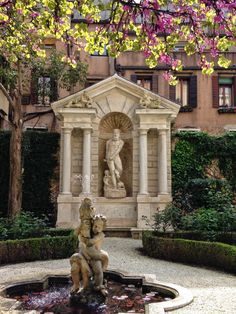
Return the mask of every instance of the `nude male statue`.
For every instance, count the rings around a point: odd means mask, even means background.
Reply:
[[[115,190],[118,186],[119,180],[123,170],[122,163],[119,154],[124,144],[124,141],[120,139],[120,130],[118,129],[114,129],[113,132],[113,137],[109,140],[107,141],[106,146],[106,161],[108,165],[110,172],[112,184]]]

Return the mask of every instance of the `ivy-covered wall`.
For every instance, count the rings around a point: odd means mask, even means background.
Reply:
[[[0,135],[0,217],[6,214],[6,211],[8,203],[8,199],[9,179],[9,150],[10,136],[10,132],[2,132],[1,130]]]
[[[22,154],[23,180],[23,190],[22,209],[33,212],[37,214],[46,214],[52,222],[55,218],[55,209],[56,211],[55,197],[57,193],[59,174],[58,168],[59,138],[59,133],[51,133],[31,131],[24,132]],[[8,196],[9,160],[9,148],[10,132],[0,132],[0,211],[3,216],[6,215]]]
[[[209,177],[212,178],[221,179],[225,178],[231,186],[233,191],[236,192],[236,132],[229,132],[222,136],[211,136],[206,133],[200,132],[181,132],[176,134],[173,140],[176,141],[174,149],[172,153],[172,173],[173,191],[174,193],[183,188],[186,184],[186,183],[192,179]]]

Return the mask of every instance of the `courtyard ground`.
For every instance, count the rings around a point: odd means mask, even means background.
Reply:
[[[190,289],[194,297],[194,302],[187,306],[178,310],[173,311],[173,313],[180,314],[215,314],[226,313],[231,314],[236,313],[236,276],[230,274],[215,270],[192,266],[155,259],[143,255],[141,251],[142,245],[141,241],[137,240],[120,238],[106,238],[103,247],[109,253],[110,259],[109,269],[121,270],[138,274],[155,274],[158,280],[165,282],[169,282],[177,284]],[[70,267],[68,258],[63,260],[43,261],[33,262],[2,266],[0,268],[0,285],[8,282],[17,281],[48,273],[53,274],[69,274]]]

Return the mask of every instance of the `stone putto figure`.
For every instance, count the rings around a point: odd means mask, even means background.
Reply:
[[[93,101],[89,95],[85,92],[83,92],[80,96],[75,99],[72,100],[65,105],[66,108],[92,108],[93,104]]]
[[[111,139],[107,141],[106,146],[106,160],[109,170],[105,170],[103,181],[104,183],[104,193],[105,197],[109,198],[124,197],[126,196],[126,191],[123,183],[120,179],[123,171],[122,162],[119,154],[123,147],[124,141],[120,137],[120,129],[113,129],[113,135]]]
[[[103,271],[107,269],[109,257],[107,253],[101,249],[103,241],[105,236],[103,231],[106,227],[106,217],[102,215],[95,215],[95,210],[90,199],[89,198],[85,198],[82,203],[79,210],[80,214],[80,226],[75,231],[79,239],[79,246],[78,253],[73,254],[70,259],[71,269],[71,275],[73,283],[71,290],[72,295],[74,299],[76,298],[77,302],[87,301],[94,293],[99,295],[104,298],[107,296],[107,291],[104,282]]]
[[[148,94],[145,93],[143,97],[143,98],[140,99],[140,104],[142,108],[144,108],[155,109],[160,108],[161,102],[159,99],[155,99],[151,98]]]

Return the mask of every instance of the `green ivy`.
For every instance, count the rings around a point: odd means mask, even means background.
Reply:
[[[184,188],[187,182],[191,179],[202,178],[206,177],[205,171],[206,167],[213,159],[217,159],[219,162],[219,167],[221,172],[231,185],[234,192],[236,191],[236,133],[232,131],[221,136],[212,136],[202,132],[181,132],[175,135],[177,142],[174,150],[172,154],[172,170],[173,192],[175,193]]]
[[[8,199],[9,179],[9,152],[10,136],[10,132],[6,132],[0,131],[0,217],[5,216],[6,216],[6,211],[8,204]]]
[[[55,201],[52,197],[52,186],[54,182],[57,186],[59,179],[58,163],[59,141],[59,133],[53,133],[30,131],[24,132],[23,141],[22,157],[23,177],[23,184],[22,207],[23,210],[32,212],[39,216],[45,215],[50,219],[51,224],[55,223],[56,213],[56,206]],[[10,132],[0,132],[0,211],[2,216],[6,216],[8,204],[9,172],[9,152]]]

